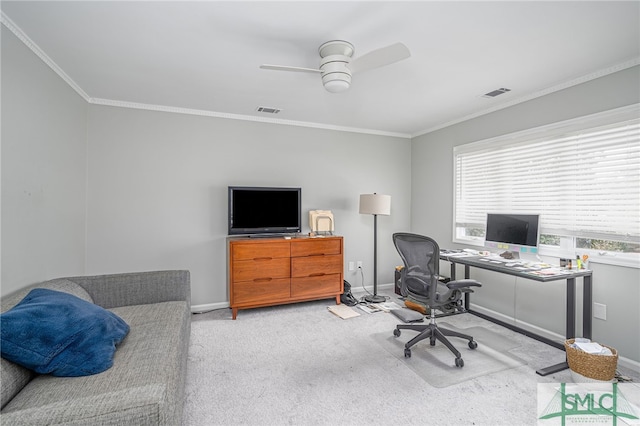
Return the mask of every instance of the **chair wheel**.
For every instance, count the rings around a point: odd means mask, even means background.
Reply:
[[[409,348],[405,348],[404,352],[404,356],[407,358],[410,358],[411,356],[411,350]]]
[[[477,342],[476,342],[472,340],[472,341],[469,342],[468,345],[470,349],[476,349],[478,345]]]
[[[399,329],[395,329],[394,328],[393,333],[395,337],[399,337],[401,335],[401,331]]]
[[[456,367],[458,367],[462,368],[464,366],[464,362],[462,358],[457,358],[456,357],[455,362]]]

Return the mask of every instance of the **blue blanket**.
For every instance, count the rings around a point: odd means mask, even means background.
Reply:
[[[1,353],[2,357],[42,374],[51,374],[57,376],[83,376],[103,372],[112,366],[116,345],[120,343],[129,332],[129,325],[115,314],[100,307],[67,293],[40,288],[31,291],[23,300],[10,310],[0,315],[1,345]]]

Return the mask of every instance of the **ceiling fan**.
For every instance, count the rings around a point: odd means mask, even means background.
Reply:
[[[403,43],[397,43],[375,50],[352,60],[354,52],[354,47],[351,43],[341,40],[333,40],[322,44],[318,49],[321,59],[319,69],[289,66],[263,64],[259,68],[264,69],[299,72],[320,73],[324,87],[329,92],[336,93],[345,91],[350,87],[352,74],[369,70],[392,64],[410,57],[410,51]]]

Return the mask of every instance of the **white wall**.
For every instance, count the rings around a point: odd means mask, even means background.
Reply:
[[[308,232],[308,209],[331,209],[335,215],[336,233],[345,237],[345,268],[349,260],[364,261],[365,283],[371,286],[373,262],[373,217],[358,214],[359,193],[384,193],[392,195],[392,216],[379,216],[379,283],[391,283],[396,260],[391,239],[392,232],[409,229],[410,213],[410,143],[408,139],[273,124],[91,105],[89,112],[88,144],[87,273],[94,274],[139,270],[183,268],[191,270],[193,305],[228,302],[226,275],[227,191],[228,185],[289,186],[302,188],[303,232]],[[362,283],[359,275],[345,271],[345,278],[355,285]]]
[[[432,236],[444,247],[460,247],[452,243],[453,173],[453,147],[459,145],[633,104],[640,102],[640,67],[634,67],[471,120],[414,138],[412,142],[412,231]],[[636,362],[640,362],[640,273],[639,269],[592,263],[593,275],[593,302],[607,304],[607,321],[593,319],[593,339],[617,348],[621,355]],[[475,270],[473,274],[486,284],[472,299],[480,306],[512,318],[513,322],[522,321],[560,335],[564,334],[565,309],[564,286],[562,282],[542,283]]]
[[[1,132],[2,166],[1,170],[2,196],[2,280],[1,293],[6,294],[30,284],[56,276],[80,275],[84,273],[85,202],[86,168],[86,102],[8,30],[1,25],[2,85],[2,127]]]

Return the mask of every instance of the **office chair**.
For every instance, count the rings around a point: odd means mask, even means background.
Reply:
[[[435,346],[436,340],[441,341],[449,350],[455,354],[455,364],[458,368],[464,366],[461,354],[451,343],[446,336],[458,337],[469,340],[468,345],[471,350],[477,348],[477,343],[471,336],[436,326],[436,309],[450,310],[454,306],[460,307],[461,299],[464,292],[474,292],[470,287],[478,287],[482,285],[477,281],[469,279],[450,281],[446,284],[439,281],[439,247],[436,241],[426,236],[408,233],[394,233],[393,240],[396,248],[404,263],[404,267],[401,272],[401,294],[410,300],[424,305],[429,308],[430,324],[399,324],[393,332],[394,336],[399,337],[402,329],[414,330],[420,333],[405,344],[404,357],[411,357],[411,347],[420,341],[429,338],[431,346]]]

